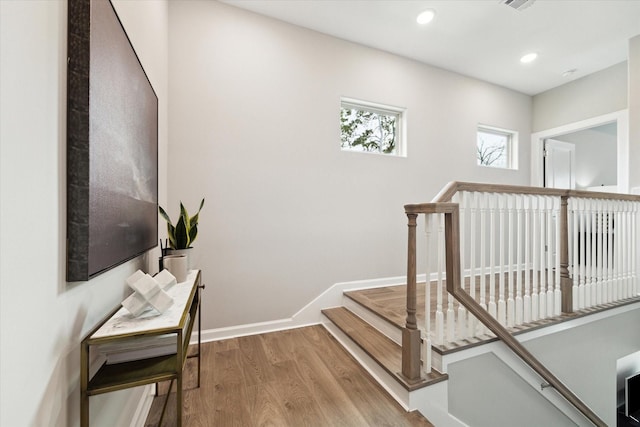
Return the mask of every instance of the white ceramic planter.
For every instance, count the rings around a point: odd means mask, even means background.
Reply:
[[[186,255],[187,259],[187,267],[188,271],[192,270],[193,269],[192,260],[192,253],[193,249],[191,246],[190,248],[184,249],[175,249],[167,248],[166,251],[166,255]]]

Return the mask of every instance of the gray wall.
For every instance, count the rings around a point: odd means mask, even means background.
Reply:
[[[617,185],[617,145],[616,124],[605,125],[552,138],[561,141],[575,144],[576,149],[575,154],[575,170],[576,188],[581,189],[588,187],[606,185]]]
[[[627,61],[621,63],[534,96],[533,101],[532,130],[537,132],[622,110],[627,109]]]
[[[448,180],[528,184],[531,98],[525,95],[359,45],[353,44],[216,2],[182,1],[170,3],[170,98],[169,207],[175,216],[179,198],[193,208],[203,196],[208,200],[201,217],[195,258],[209,286],[204,294],[204,329],[288,318],[336,282],[406,275],[406,221],[403,204],[429,201]],[[341,95],[407,108],[408,158],[341,152],[339,148],[339,108]],[[520,171],[476,167],[475,135],[478,122],[521,132]]]
[[[613,427],[616,423],[617,393],[617,364],[619,359],[640,350],[640,309],[635,309],[623,314],[569,329],[525,342],[527,349],[536,357],[609,425]],[[449,381],[450,411],[453,415],[473,426],[538,425],[566,426],[566,419],[553,407],[536,395],[528,384],[515,375],[507,366],[493,355],[485,355],[448,365],[450,377]],[[469,384],[478,384],[478,387],[469,387]],[[534,420],[528,424],[523,420]]]
[[[630,149],[629,153],[630,171],[630,187],[635,194],[640,194],[640,166],[638,163],[640,160],[640,34],[629,41],[629,86],[628,90],[629,104],[629,145]]]
[[[576,426],[573,422],[559,410],[552,405],[509,367],[491,352],[476,357],[448,365],[449,382],[448,395],[450,413],[469,426],[478,427],[504,427],[508,426],[529,427],[551,426],[555,427]]]
[[[148,260],[141,256],[86,283],[69,284],[65,282],[66,176],[66,57],[67,3],[63,1],[0,1],[0,123],[0,204],[2,208],[0,219],[0,400],[0,426],[74,426],[79,424],[79,371],[80,339],[128,294],[124,280],[138,268],[147,269]],[[166,198],[167,108],[167,5],[165,1],[136,2],[117,0],[114,4],[159,97],[160,199]],[[92,426],[129,424],[141,396],[141,389],[135,389],[92,398]]]

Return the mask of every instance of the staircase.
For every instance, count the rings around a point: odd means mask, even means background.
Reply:
[[[636,303],[640,297],[638,242],[640,223],[640,196],[501,185],[452,182],[430,203],[405,205],[408,233],[406,285],[344,293],[341,306],[322,310],[324,325],[378,381],[390,394],[408,410],[418,409],[438,425],[465,425],[449,412],[449,389],[459,397],[470,388],[467,383],[460,388],[460,378],[447,377],[449,362],[475,358],[479,369],[492,363],[502,372],[517,374],[504,383],[517,384],[503,396],[515,406],[538,398],[538,414],[545,412],[549,404],[559,410],[560,419],[574,424],[604,426],[606,422],[521,343],[533,337],[514,338],[516,334],[545,327],[538,337],[551,333],[546,327],[566,321],[564,329],[580,317],[626,304]],[[425,298],[425,286],[418,284],[417,237],[423,242],[421,257],[429,292]],[[453,412],[475,422],[479,414],[473,400],[484,396],[480,392],[467,402],[475,411],[453,408]],[[509,416],[521,423],[521,413],[514,411]],[[481,381],[484,388],[495,380],[489,377]],[[492,354],[482,361],[476,356],[488,353]],[[430,408],[435,409],[438,419],[431,417]],[[484,425],[494,425],[491,416]],[[463,349],[453,357],[447,354]],[[514,401],[515,392],[522,396]]]
[[[401,373],[402,360],[401,331],[405,317],[406,285],[395,285],[343,292],[341,306],[322,309],[322,323],[352,355],[380,384],[392,396],[408,411],[419,410],[432,424],[440,426],[461,426],[465,425],[449,413],[449,395],[451,387],[449,375],[434,368],[428,373],[424,373],[418,382],[407,381]],[[448,372],[450,364],[485,353],[494,354],[513,369],[513,364],[509,365],[510,351],[497,348],[498,340],[492,333],[481,337],[472,337],[442,346],[434,345],[432,349],[433,357],[439,359],[435,365]],[[551,334],[554,328],[567,328],[567,322],[580,322],[594,314],[623,309],[636,305],[640,300],[639,296],[610,304],[606,304],[580,311],[509,328],[513,334],[518,335],[527,333],[540,334],[540,330],[548,327]],[[424,283],[418,285],[418,308],[417,317],[421,323],[424,318]],[[538,378],[525,370],[517,374],[523,377],[531,376],[530,387],[540,389]],[[584,422],[579,415],[568,408],[569,416],[580,426]],[[562,406],[561,402],[550,400],[551,404]]]
[[[342,306],[323,309],[323,324],[342,344],[406,410],[415,409],[411,402],[412,393],[447,381],[448,375],[441,373],[434,369],[424,374],[419,381],[413,382],[406,379],[402,374],[401,319],[404,315],[403,311],[406,298],[406,286],[402,285],[344,292]]]

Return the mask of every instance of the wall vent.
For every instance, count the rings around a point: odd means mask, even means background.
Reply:
[[[501,0],[501,4],[502,3],[514,9],[519,10],[523,10],[531,6],[535,1],[536,0]]]

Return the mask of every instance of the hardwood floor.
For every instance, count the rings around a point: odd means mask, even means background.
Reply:
[[[206,343],[202,345],[201,388],[196,388],[196,359],[187,361],[184,389],[183,425],[191,427],[215,426],[220,427],[232,427],[275,426],[279,427],[328,426],[358,427],[363,426],[432,426],[419,412],[408,413],[385,392],[321,325]],[[155,398],[145,426],[157,426],[168,384],[162,384],[160,388],[161,395]],[[175,426],[175,393],[171,393],[162,426]]]

